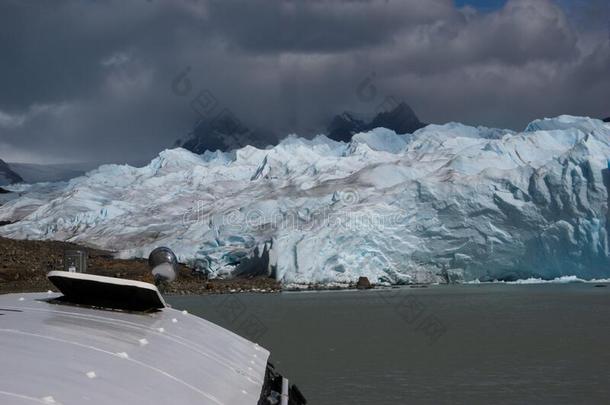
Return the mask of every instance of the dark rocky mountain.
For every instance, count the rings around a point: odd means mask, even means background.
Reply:
[[[365,119],[356,117],[355,113],[347,112],[347,111],[335,116],[331,121],[327,129],[327,136],[332,139],[339,141],[349,142],[353,134],[364,131],[366,130],[367,126]]]
[[[394,130],[396,133],[400,134],[411,133],[426,126],[427,124],[422,123],[416,115],[412,108],[403,101],[394,108],[388,111],[380,112],[369,125],[370,129],[382,127]]]
[[[22,182],[24,180],[19,175],[11,169],[11,167],[2,160],[0,160],[0,186],[5,185]]]
[[[348,112],[343,113],[334,117],[328,127],[328,135],[331,139],[348,142],[355,133],[366,131],[379,127],[384,127],[393,130],[399,134],[411,133],[427,125],[421,122],[411,108],[404,102],[396,104],[393,108],[380,112],[370,120],[359,118],[356,114]]]
[[[610,117],[603,119],[604,122],[610,122]]]
[[[249,144],[258,148],[264,148],[270,145],[276,145],[280,139],[274,131],[248,128],[231,114],[221,114],[212,120],[205,120],[198,123],[185,142],[178,140],[174,146],[179,146],[198,154],[203,154],[206,150],[213,151],[219,150],[225,151],[243,147]],[[412,109],[405,102],[393,103],[392,108],[380,112],[372,117],[366,117],[350,112],[344,112],[334,117],[327,128],[327,137],[339,141],[349,142],[355,133],[366,131],[379,127],[384,127],[395,131],[400,134],[411,133],[425,126],[418,118]]]
[[[181,146],[186,149],[198,154],[202,154],[207,150],[214,151],[218,150],[225,151],[242,147],[247,145],[251,145],[260,148],[264,148],[270,145],[275,145],[278,141],[277,136],[270,131],[266,131],[258,129],[250,129],[244,125],[232,115],[227,114],[219,116],[212,120],[208,120],[200,121],[189,136],[189,139],[183,143],[177,141],[176,146]]]

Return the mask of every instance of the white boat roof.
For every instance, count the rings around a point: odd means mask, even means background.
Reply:
[[[134,404],[257,404],[263,383],[269,352],[256,344],[201,318],[168,307],[154,313],[134,313],[111,311],[47,302],[58,294],[0,294],[0,404],[60,404],[65,405]]]

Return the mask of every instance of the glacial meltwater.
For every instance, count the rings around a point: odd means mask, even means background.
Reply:
[[[610,289],[586,283],[524,285],[489,284],[390,289],[385,290],[218,295],[212,296],[174,296],[167,299],[175,308],[187,310],[261,344],[272,352],[271,361],[300,388],[310,404],[439,404],[448,403],[475,404],[530,403],[553,404],[607,404],[610,399]]]

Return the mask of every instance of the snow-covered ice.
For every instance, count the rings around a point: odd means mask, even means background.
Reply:
[[[565,276],[557,277],[551,280],[547,279],[537,278],[531,277],[526,279],[522,279],[511,281],[501,281],[495,280],[490,283],[511,284],[521,285],[538,284],[559,284],[582,283],[598,283],[603,284],[610,283],[610,279],[589,279],[587,280],[579,278],[574,275],[569,276]],[[478,284],[482,283],[478,280],[474,280],[467,283],[469,284]]]
[[[166,150],[146,166],[106,165],[68,182],[12,186],[22,196],[0,207],[0,220],[18,221],[0,228],[0,235],[15,238],[68,240],[117,251],[120,257],[145,257],[160,244],[172,248],[181,260],[219,277],[236,272],[271,271],[285,283],[347,283],[366,275],[371,281],[393,283],[542,278],[549,279],[573,275],[584,280],[610,277],[608,234],[608,159],[610,155],[610,125],[588,118],[565,116],[531,122],[523,133],[453,123],[428,126],[412,134],[399,135],[383,127],[355,135],[350,143],[335,142],[322,135],[310,140],[290,136],[275,147],[263,150],[249,146],[228,153],[212,152],[197,156],[183,149]]]

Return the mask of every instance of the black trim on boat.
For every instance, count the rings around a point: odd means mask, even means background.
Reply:
[[[268,362],[267,365],[265,375],[265,379],[258,405],[270,405],[281,404],[282,388],[282,382],[284,378],[275,368],[272,363]],[[289,388],[288,393],[288,405],[303,405],[307,404],[307,401],[296,385],[292,384]]]

